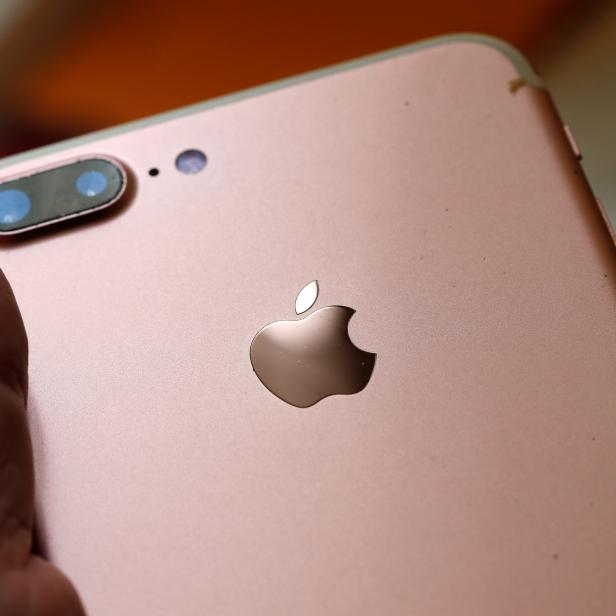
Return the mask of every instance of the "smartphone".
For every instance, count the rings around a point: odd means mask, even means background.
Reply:
[[[0,259],[21,306],[31,345],[29,411],[35,454],[38,541],[45,555],[71,577],[90,615],[436,615],[614,614],[616,564],[616,261],[614,244],[563,125],[539,78],[515,49],[488,37],[461,35],[434,39],[6,159],[0,170]]]

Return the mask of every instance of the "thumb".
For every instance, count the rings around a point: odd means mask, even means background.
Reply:
[[[33,516],[34,480],[32,450],[26,415],[28,343],[24,326],[12,289],[0,269],[0,615],[5,616],[82,616],[84,612],[77,594],[65,577],[48,563],[31,553]]]

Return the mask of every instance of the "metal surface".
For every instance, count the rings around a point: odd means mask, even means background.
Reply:
[[[17,295],[30,336],[30,413],[36,460],[39,535],[44,550],[75,582],[91,615],[401,615],[427,616],[612,615],[616,599],[615,573],[616,465],[616,323],[614,317],[616,262],[612,242],[546,92],[527,86],[509,91],[519,72],[499,50],[472,42],[450,42],[223,106],[47,153],[38,160],[20,158],[5,169],[12,174],[94,152],[118,158],[134,173],[133,191],[120,206],[79,225],[0,242],[0,259]],[[250,341],[265,323],[294,317],[292,294],[314,276],[321,282],[320,306],[353,306],[350,336],[357,346],[379,354],[369,386],[354,396],[330,396],[302,412],[275,398],[254,376],[249,358]],[[174,170],[174,155],[193,146],[208,152],[208,166],[201,174],[185,177]]]
[[[261,381],[271,392],[290,404],[303,408],[310,407],[326,397],[337,394],[356,394],[369,383],[377,355],[360,350],[351,342],[348,332],[348,323],[355,311],[351,308],[339,306],[328,306],[317,311],[305,318],[295,321],[279,321],[268,325],[255,336],[250,349],[250,356],[253,369]]]

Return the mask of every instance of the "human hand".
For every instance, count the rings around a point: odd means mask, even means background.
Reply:
[[[10,286],[0,269],[0,616],[83,616],[84,611],[76,591],[66,577],[47,561],[32,553],[34,482],[32,451],[26,416],[28,347],[26,334],[19,310]]]

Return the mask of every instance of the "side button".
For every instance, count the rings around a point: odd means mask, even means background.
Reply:
[[[578,160],[582,160],[583,157],[578,145],[573,136],[571,130],[568,125],[563,125],[563,129],[568,140],[570,146],[574,154]]]
[[[608,214],[607,210],[600,199],[595,197],[596,202],[598,209],[599,209],[605,224],[612,239],[616,246],[616,231],[612,223]]]

